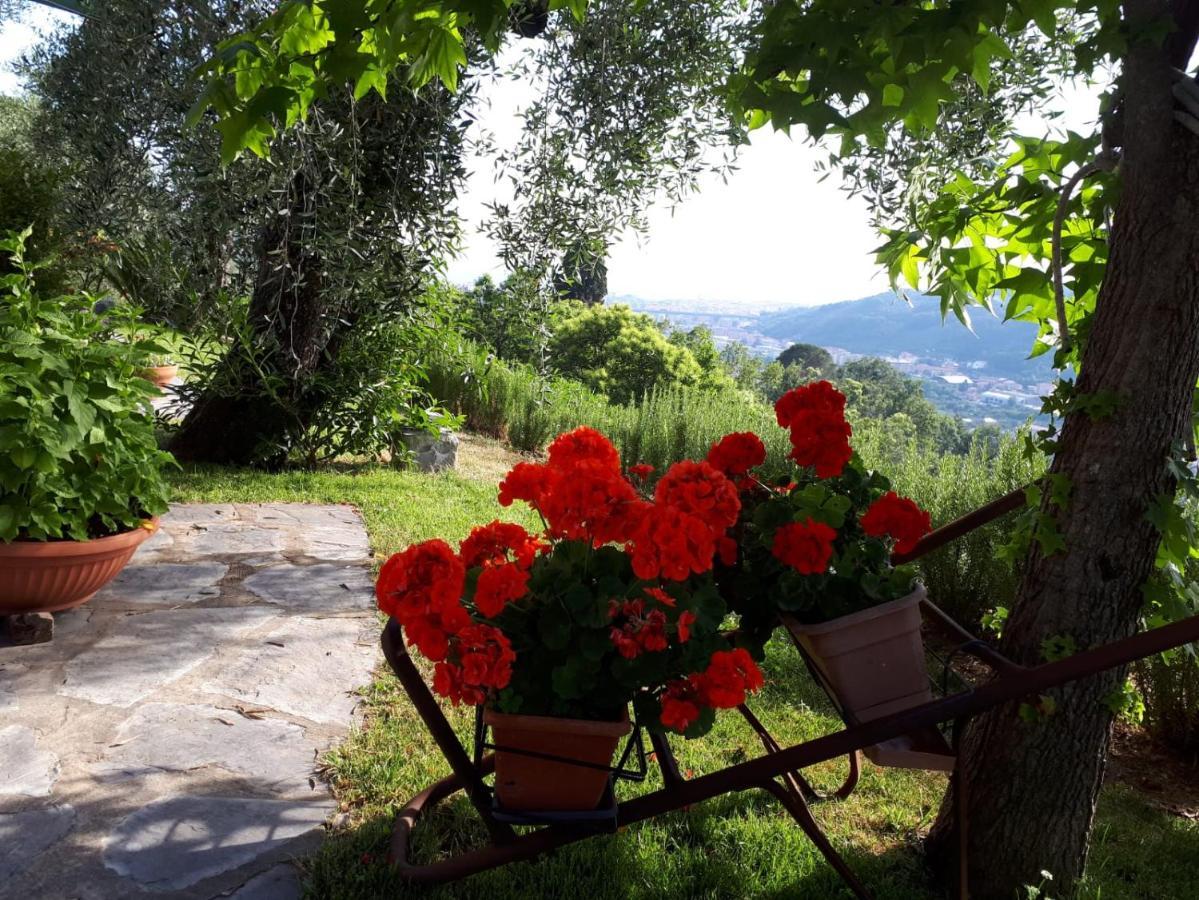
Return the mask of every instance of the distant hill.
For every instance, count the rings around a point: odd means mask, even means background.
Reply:
[[[972,333],[952,315],[942,323],[938,299],[913,294],[911,306],[891,292],[854,300],[812,307],[802,307],[761,313],[757,320],[756,331],[784,342],[803,342],[845,349],[858,354],[876,356],[896,356],[906,352],[927,360],[952,359],[961,363],[984,361],[986,373],[995,376],[1019,376],[1025,381],[1032,373],[1051,373],[1050,354],[1031,360],[1027,359],[1036,336],[1036,327],[1031,323],[1015,321],[1004,322],[981,308],[971,308]]]

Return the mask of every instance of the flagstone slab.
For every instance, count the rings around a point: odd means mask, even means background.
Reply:
[[[75,812],[70,805],[59,805],[46,808],[10,813],[0,813],[0,887],[38,862],[39,855],[57,842],[70,831],[75,819]]]
[[[162,525],[174,529],[180,527],[186,528],[201,525],[208,525],[235,522],[238,518],[237,507],[232,504],[190,503],[172,507],[170,511],[160,518]]]
[[[228,896],[230,900],[300,900],[304,893],[301,877],[295,866],[287,863],[282,863],[254,877]]]
[[[219,676],[205,683],[202,690],[235,698],[324,724],[348,723],[358,702],[352,691],[368,682],[377,658],[373,637],[377,630],[372,621],[346,618],[293,617],[286,619],[256,647],[247,651],[240,659],[224,667]]]
[[[281,719],[248,717],[237,711],[199,704],[145,703],[121,724],[102,768],[111,776],[118,771],[130,777],[156,770],[186,772],[209,766],[215,766],[268,785],[283,783],[306,786],[314,768],[317,746],[307,740],[304,728]]]
[[[349,506],[321,506],[302,504],[274,504],[264,507],[254,507],[253,514],[259,523],[284,522],[290,525],[291,549],[305,556],[320,560],[341,561],[361,561],[370,559],[369,542],[358,513]]]
[[[189,563],[160,563],[148,565],[129,565],[91,601],[92,606],[143,605],[173,605],[191,604],[220,596],[219,583],[228,571],[228,564],[212,561],[198,561]]]
[[[59,775],[59,757],[41,744],[36,734],[30,729],[21,725],[13,725],[0,729],[0,795],[16,795],[28,797],[44,797],[49,795]]]
[[[229,797],[178,796],[156,801],[134,812],[117,825],[103,853],[105,867],[154,891],[179,890],[245,865],[319,829],[334,805],[331,800],[295,801]]]
[[[302,873],[288,861],[316,847],[335,802],[318,775],[319,756],[349,731],[360,688],[368,684],[380,654],[367,539],[359,514],[349,506],[286,504],[185,504],[174,507],[120,576],[85,606],[55,614],[55,639],[46,644],[0,650],[0,896],[20,900],[43,897],[112,900],[143,896],[197,900],[293,900],[302,896]]]
[[[374,585],[369,573],[360,566],[346,567],[323,563],[305,566],[287,564],[264,568],[246,578],[243,583],[246,589],[268,602],[298,613],[338,612],[343,611],[364,612],[374,608]]]
[[[176,555],[183,551],[192,556],[225,556],[241,554],[259,554],[279,551],[284,548],[284,536],[282,532],[247,526],[239,521],[234,523],[196,527],[178,538],[180,546],[176,548]]]
[[[0,713],[16,712],[20,707],[19,696],[17,690],[18,678],[28,672],[28,666],[18,663],[10,663],[0,662]]]
[[[235,641],[245,632],[262,625],[277,614],[271,609],[245,606],[214,609],[192,609],[149,612],[123,617],[111,626],[109,634],[68,661],[65,667],[65,679],[58,691],[61,695],[107,705],[130,706],[167,684],[177,680],[213,655],[217,648]]]

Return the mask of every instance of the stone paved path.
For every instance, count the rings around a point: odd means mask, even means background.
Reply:
[[[357,512],[341,506],[192,504],[176,506],[118,579],[78,610],[57,614],[54,641],[29,647],[0,646],[0,898],[107,900],[140,896],[280,900],[300,896],[299,874],[289,862],[317,844],[335,804],[315,772],[319,755],[345,734],[355,714],[355,689],[367,683],[377,659],[378,628],[373,609],[367,537]]]

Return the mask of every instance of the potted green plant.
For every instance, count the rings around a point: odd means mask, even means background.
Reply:
[[[483,705],[497,747],[495,790],[500,805],[513,810],[594,810],[608,782],[607,767],[622,736],[630,733],[629,706],[642,726],[697,736],[712,726],[716,709],[737,706],[763,679],[747,651],[731,647],[717,631],[727,611],[710,573],[716,556],[731,549],[726,530],[736,522],[739,503],[735,486],[707,463],[683,462],[672,467],[646,497],[623,472],[617,450],[598,432],[581,427],[554,440],[544,463],[519,462],[500,483],[500,504],[525,501],[541,515],[545,527],[534,535],[515,523],[494,522],[474,529],[456,550],[441,540],[426,541],[390,558],[380,572],[377,587],[379,607],[402,625],[408,642],[434,663],[433,689],[455,704]],[[645,470],[634,466],[631,478],[644,479]]]
[[[169,385],[178,374],[179,368],[172,355],[160,353],[150,355],[147,365],[138,372],[139,376],[152,383],[160,391]]]
[[[422,472],[432,473],[454,468],[456,464],[459,441],[455,431],[461,427],[463,419],[441,408],[425,403],[415,402],[415,398],[407,407],[392,411],[390,459],[399,466],[413,465]]]
[[[90,296],[42,297],[36,291],[34,273],[38,267],[24,258],[25,233],[0,239],[0,249],[11,254],[11,273],[0,277],[0,614],[61,610],[83,603],[121,569],[135,550],[157,527],[155,516],[166,510],[167,489],[161,466],[171,458],[157,449],[149,401],[155,389],[135,375],[145,362],[146,349],[139,342],[112,340],[113,330],[127,325],[133,311],[115,308],[97,316]]]
[[[896,495],[885,476],[867,469],[850,445],[851,428],[845,417],[845,398],[830,383],[821,380],[789,391],[776,404],[777,422],[791,433],[790,475],[768,482],[753,474],[767,456],[761,440],[752,433],[730,434],[712,447],[707,461],[739,484],[743,509],[737,529],[739,557],[736,565],[719,572],[720,581],[741,621],[743,633],[760,647],[783,616],[851,713],[863,721],[916,705],[931,698],[921,635],[920,603],[926,595],[912,566],[892,565],[892,553],[908,551],[930,528],[930,516],[910,500]]]

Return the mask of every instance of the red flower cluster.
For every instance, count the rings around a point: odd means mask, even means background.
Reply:
[[[792,449],[790,457],[800,465],[813,467],[820,478],[839,476],[852,455],[849,439],[852,430],[844,415],[845,397],[826,381],[818,381],[790,390],[774,404],[779,425],[790,430]]]
[[[656,609],[646,612],[644,601],[640,599],[621,602],[613,601],[610,608],[610,618],[623,618],[623,623],[610,629],[610,638],[622,657],[632,660],[644,652],[653,652],[667,649],[669,645],[665,630],[666,622],[665,613]]]
[[[736,487],[722,474],[706,462],[684,461],[674,464],[657,484],[653,504],[642,502],[633,506],[630,517],[638,522],[629,545],[634,571],[639,578],[679,580],[710,570],[718,549],[726,558],[729,550],[725,543],[727,529],[736,523],[740,508]]]
[[[730,433],[711,446],[706,458],[710,465],[731,479],[746,475],[749,470],[762,464],[766,458],[766,449],[760,438],[752,432]]]
[[[499,614],[508,603],[526,595],[530,569],[538,552],[544,545],[517,524],[494,521],[487,525],[475,527],[460,546],[461,559],[467,568],[482,566],[475,588],[474,605],[483,616],[491,618]]]
[[[702,520],[671,507],[646,503],[641,506],[638,526],[627,548],[631,558],[634,574],[641,579],[661,579],[679,581],[686,579],[693,573],[702,573],[710,570],[717,547],[716,537],[711,527]]]
[[[901,554],[906,553],[913,549],[921,538],[931,530],[931,516],[911,500],[900,496],[895,491],[889,491],[873,503],[860,518],[861,527],[867,535],[876,536],[888,535],[896,540],[894,551]]]
[[[746,650],[740,648],[714,653],[706,670],[669,683],[660,698],[662,725],[682,733],[699,717],[701,708],[726,709],[736,707],[745,701],[747,692],[756,692],[765,683],[762,674]]]
[[[457,663],[445,661],[436,663],[434,674],[434,690],[455,704],[479,705],[483,702],[489,689],[498,689],[507,685],[511,677],[511,668],[515,655],[507,639],[497,628],[484,624],[473,624],[461,630],[455,635],[454,646]]]
[[[517,564],[505,562],[505,564],[485,566],[480,573],[475,587],[474,602],[480,614],[488,618],[492,618],[500,614],[508,603],[525,596],[528,588],[529,573]]]
[[[809,517],[802,523],[787,523],[776,530],[772,546],[772,554],[783,563],[806,575],[823,573],[827,570],[837,532],[832,528]]]
[[[731,481],[709,463],[684,460],[673,465],[659,482],[656,488],[654,498],[657,505],[671,507],[704,521],[716,532],[722,532],[736,523],[740,508],[740,501],[735,487]]]
[[[632,465],[629,469],[630,474],[641,480],[647,479],[655,470],[654,466],[643,463]]]
[[[642,598],[624,601],[612,600],[609,609],[609,618],[624,620],[610,630],[610,638],[620,655],[627,659],[634,659],[642,653],[666,650],[669,645],[666,628],[667,624],[666,614],[660,609],[646,610],[646,603]],[[690,628],[696,619],[695,613],[685,610],[680,615],[675,625],[675,631],[679,643],[686,643],[690,638]],[[659,588],[646,588],[645,595],[667,608],[676,608],[676,600]]]
[[[376,586],[377,604],[383,612],[399,621],[409,640],[428,658],[435,661],[445,659],[449,637],[472,623],[460,602],[465,580],[465,568],[461,560],[443,540],[431,540],[414,545],[390,558],[381,569]]]
[[[454,702],[480,703],[489,688],[501,688],[508,685],[514,653],[507,638],[497,629],[487,625],[473,623],[461,601],[465,580],[465,567],[462,560],[443,540],[429,540],[392,556],[381,569],[375,588],[380,609],[400,622],[409,643],[435,663],[434,689]],[[503,563],[495,571],[509,568],[519,570],[515,564]]]
[[[520,525],[496,520],[486,525],[474,527],[467,538],[460,543],[460,554],[465,568],[489,564],[496,565],[510,561],[516,562],[522,569],[528,569],[532,564],[538,551],[544,548],[544,544]]]
[[[631,530],[632,503],[637,500],[636,490],[620,473],[619,454],[609,441],[597,431],[585,427],[560,435],[548,448],[549,460],[545,463],[518,463],[500,483],[499,502],[506,507],[516,500],[526,501],[544,517],[551,535],[558,538],[588,540],[597,545],[627,539]]]
[[[584,461],[596,462],[602,468],[615,473],[619,473],[621,464],[618,451],[603,434],[589,427],[582,426],[557,437],[547,448],[549,464],[552,468],[569,471]]]

